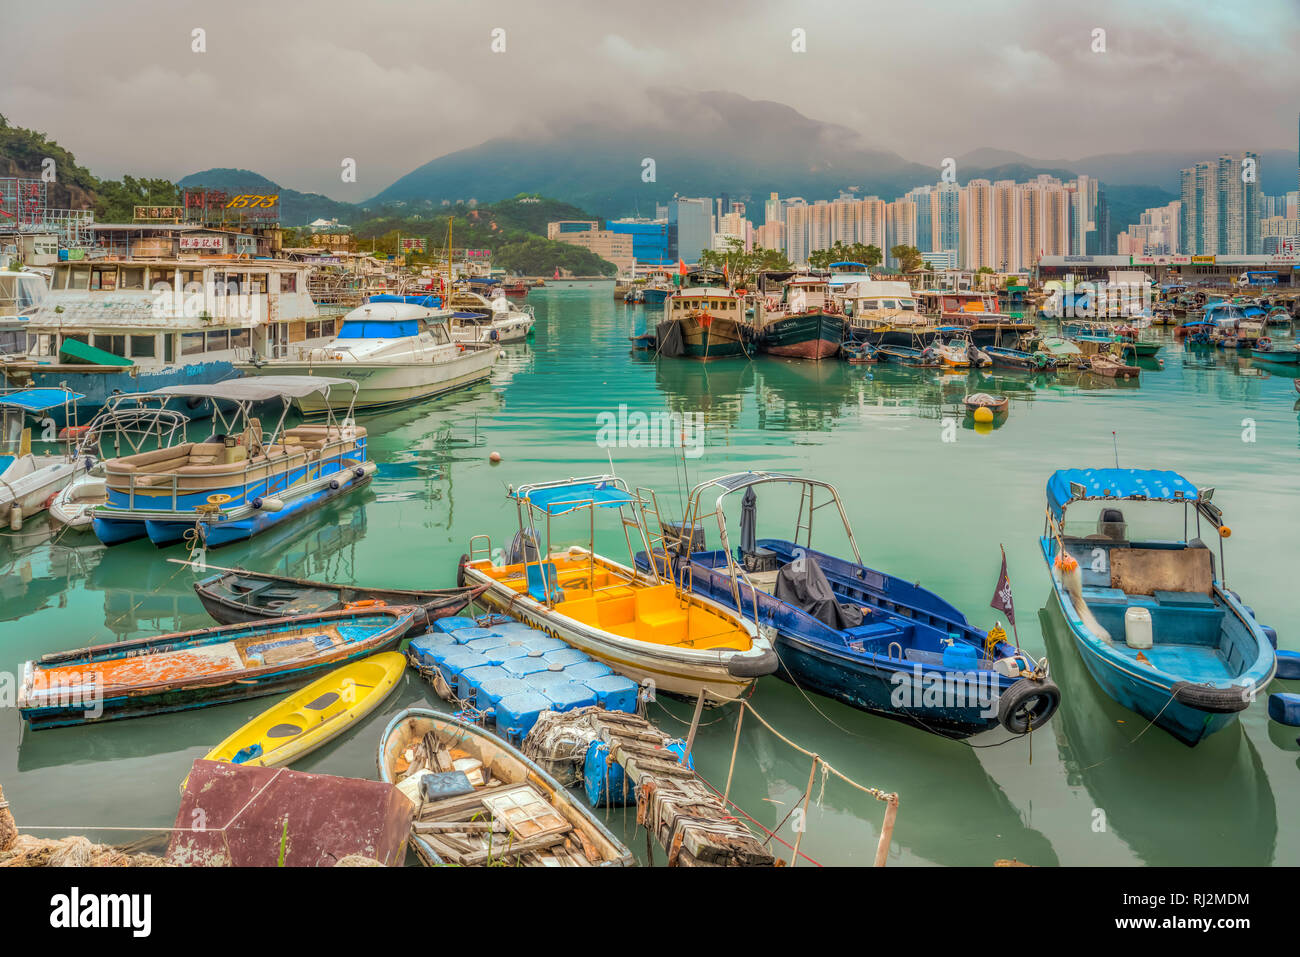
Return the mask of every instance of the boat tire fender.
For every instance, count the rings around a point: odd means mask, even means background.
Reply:
[[[469,554],[462,554],[457,566],[456,579],[457,587],[466,588],[466,580],[465,569],[469,559]]]
[[[1059,706],[1061,698],[1060,688],[1050,679],[1022,678],[999,696],[998,715],[999,723],[1012,734],[1022,735],[1034,728],[1041,728],[1052,716]]]
[[[337,479],[332,479],[329,483],[329,488],[332,490],[339,490],[340,485]]]
[[[761,654],[757,656],[734,656],[727,660],[727,670],[729,675],[738,678],[756,678],[775,673],[779,664],[778,656],[774,649],[768,648]]]
[[[1189,707],[1209,713],[1224,714],[1236,713],[1245,710],[1251,701],[1250,688],[1241,686],[1225,688],[1217,688],[1181,681],[1174,684],[1171,690],[1174,698],[1180,703]]]
[[[1267,708],[1269,717],[1275,722],[1292,727],[1300,727],[1300,695],[1289,693],[1277,693],[1270,695]]]
[[[1280,679],[1300,679],[1300,652],[1285,650],[1279,650],[1276,654],[1277,662],[1276,677]]]

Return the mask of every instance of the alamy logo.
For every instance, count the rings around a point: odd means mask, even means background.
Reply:
[[[640,411],[630,411],[624,402],[616,412],[604,411],[597,414],[597,445],[602,448],[683,448],[685,457],[696,458],[703,454],[706,427],[702,413],[655,412],[650,414]]]
[[[82,894],[75,885],[68,894],[57,894],[51,898],[50,927],[62,929],[93,928],[131,928],[134,937],[149,937],[151,930],[151,894]]]

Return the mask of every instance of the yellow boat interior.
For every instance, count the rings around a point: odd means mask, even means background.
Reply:
[[[750,650],[752,637],[729,615],[707,606],[667,581],[660,583],[645,579],[626,568],[581,550],[549,555],[545,561],[495,566],[485,559],[469,565],[519,595],[526,594],[553,607],[556,612],[594,628],[626,638],[659,645],[704,650]]]

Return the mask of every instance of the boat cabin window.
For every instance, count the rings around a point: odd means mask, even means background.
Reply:
[[[45,282],[39,276],[16,274],[11,274],[5,278],[9,281],[0,284],[0,307],[12,308],[16,311],[22,311],[40,304],[46,296]]]
[[[90,273],[89,268],[72,268],[69,274],[67,288],[74,290],[85,290],[89,288]]]
[[[114,290],[117,286],[117,269],[113,267],[96,267],[91,269],[90,273],[89,290]]]
[[[132,335],[130,339],[130,358],[153,358],[156,354],[156,337],[151,335]]]
[[[28,355],[34,358],[43,358],[55,356],[55,335],[42,333],[28,335]]]
[[[246,327],[230,331],[230,346],[232,349],[247,348],[251,346],[251,330]]]
[[[123,268],[120,272],[120,277],[119,288],[123,289],[138,290],[143,290],[145,287],[145,269],[141,267],[139,268]]]
[[[0,355],[21,355],[27,353],[27,336],[25,332],[17,330],[0,330]]]
[[[182,356],[187,356],[201,354],[204,350],[204,332],[191,332],[182,334],[181,339],[181,352]]]
[[[192,285],[196,287],[195,291],[202,291],[203,277],[203,270],[182,270],[181,275],[181,281],[186,291],[190,291]]]
[[[126,335],[115,335],[95,334],[91,343],[93,347],[113,354],[120,357],[126,358]]]
[[[205,343],[206,351],[212,352],[225,350],[229,348],[229,330],[207,331]]]
[[[264,295],[267,291],[267,273],[251,273],[242,277],[241,286],[241,293],[248,294]]]
[[[435,344],[440,345],[447,344],[451,342],[449,331],[445,322],[431,322],[426,324],[426,330],[431,336]]]
[[[279,275],[279,292],[286,293],[296,292],[298,287],[297,284],[298,277],[296,273],[290,272],[281,272]]]
[[[388,339],[415,336],[419,334],[419,323],[416,319],[392,321],[386,320],[350,319],[344,321],[339,334],[340,339]]]
[[[174,337],[168,333],[163,336],[164,352],[163,359],[165,363],[170,363],[174,361],[175,348],[174,345]]]

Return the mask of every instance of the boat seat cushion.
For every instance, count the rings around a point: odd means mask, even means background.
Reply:
[[[1199,593],[1207,596],[1212,594],[1213,578],[1209,550],[1196,548],[1114,548],[1110,550],[1111,586],[1120,589],[1130,595],[1152,595],[1155,590]]]
[[[1083,599],[1090,605],[1097,604],[1115,604],[1124,605],[1128,604],[1129,598],[1122,589],[1111,587],[1104,587],[1085,585],[1082,590]]]

